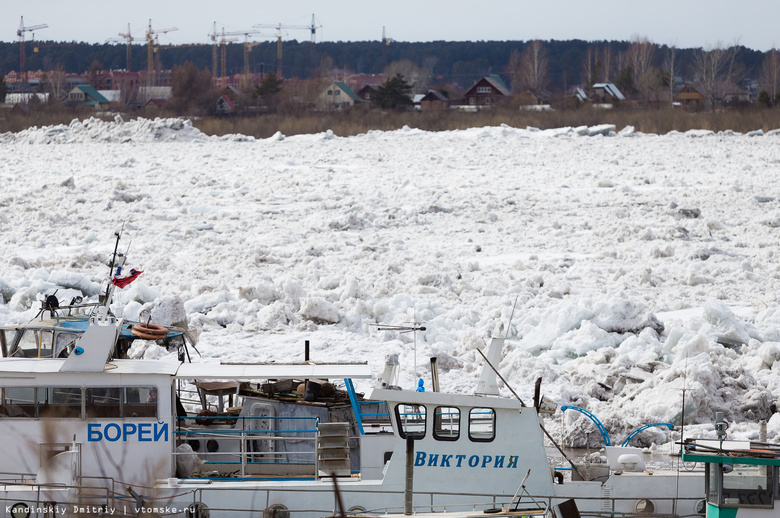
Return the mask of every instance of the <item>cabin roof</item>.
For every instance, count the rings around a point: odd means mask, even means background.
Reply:
[[[467,394],[456,394],[428,391],[422,392],[403,390],[374,389],[370,396],[371,399],[387,401],[390,406],[399,403],[446,406],[475,407],[521,409],[522,407],[518,400],[511,398],[488,396],[475,397]]]
[[[104,371],[99,372],[113,375],[126,374],[159,374],[171,376],[175,374],[179,366],[179,361],[145,360],[111,360]],[[26,373],[41,374],[59,372],[66,359],[13,358],[5,358],[0,361],[0,373],[21,375]],[[85,375],[82,371],[79,375]]]
[[[174,377],[181,379],[235,379],[240,380],[263,379],[305,379],[309,378],[336,379],[342,378],[363,379],[371,378],[371,368],[366,364],[227,364],[205,363],[182,363]]]

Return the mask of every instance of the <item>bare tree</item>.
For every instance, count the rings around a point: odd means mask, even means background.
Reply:
[[[640,37],[636,36],[626,52],[626,61],[631,71],[631,79],[634,87],[646,100],[650,91],[655,84],[656,77],[651,66],[656,46],[645,37]]]
[[[780,91],[780,52],[776,49],[772,48],[767,54],[762,62],[761,77],[761,87],[769,94],[771,99],[774,100]]]
[[[720,42],[708,50],[698,49],[694,52],[693,60],[694,76],[702,93],[709,101],[714,111],[717,103],[722,100],[724,91],[722,85],[725,80],[731,80],[734,68],[734,63],[738,49],[737,45],[727,50]]]
[[[613,61],[612,56],[612,49],[610,44],[608,44],[602,48],[602,56],[600,62],[601,64],[600,68],[601,74],[601,82],[607,83],[611,82]]]
[[[677,50],[675,46],[669,46],[664,59],[664,71],[668,79],[669,84],[668,85],[670,97],[670,104],[673,104],[674,91],[678,65],[677,60]]]
[[[63,100],[68,93],[66,74],[62,66],[58,65],[48,74],[48,89],[50,102],[59,102]]]
[[[596,81],[595,77],[596,67],[596,56],[597,52],[588,44],[583,62],[583,72],[582,77],[587,89],[590,89]]]
[[[520,79],[521,55],[519,51],[515,48],[510,55],[509,60],[504,69],[505,74],[509,79],[511,86],[512,93],[518,93],[522,85]]]
[[[399,74],[405,78],[414,86],[420,88],[425,86],[426,80],[426,72],[409,60],[403,59],[404,60],[395,61],[387,65],[383,71],[385,77],[391,78]]]
[[[547,53],[541,40],[534,40],[527,44],[522,54],[520,62],[520,82],[526,88],[533,90],[541,90],[546,86],[548,62]]]

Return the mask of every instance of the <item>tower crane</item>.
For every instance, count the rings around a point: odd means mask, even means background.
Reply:
[[[268,34],[263,34],[258,30],[247,30],[245,31],[234,31],[225,33],[223,34],[232,36],[243,35],[244,37],[244,51],[243,55],[244,59],[244,67],[243,71],[244,75],[249,75],[250,71],[249,60],[249,54],[254,46],[258,45],[258,42],[249,42],[249,35],[257,35],[263,37],[274,37],[274,35]]]
[[[131,44],[134,39],[131,35],[130,24],[128,23],[127,33],[118,33],[118,35],[124,39],[126,43],[126,61],[127,59],[126,71],[129,72],[131,71],[131,50],[132,46]]]
[[[217,70],[218,66],[217,57],[217,37],[216,22],[213,22],[213,31],[208,35],[212,43],[212,77],[217,77]]]
[[[221,58],[221,77],[226,77],[226,63],[227,59],[226,44],[230,42],[234,42],[238,41],[238,38],[228,38],[223,26],[220,42]]]
[[[148,30],[145,35],[147,43],[147,80],[151,86],[154,73],[154,59],[155,35],[161,34],[178,30],[176,27],[152,30],[152,22],[150,18]]]
[[[17,31],[17,36],[19,37],[20,45],[20,74],[25,83],[27,80],[27,73],[25,67],[25,32],[29,32],[41,29],[48,28],[48,24],[42,24],[31,26],[25,26],[22,15],[19,28]]]
[[[311,34],[312,52],[313,52],[316,36],[316,30],[322,27],[321,25],[315,25],[315,18],[313,14],[311,25],[283,25],[279,23],[275,25],[261,24],[254,25],[253,28],[263,29],[267,29],[269,28],[277,30],[277,77],[282,78],[282,60],[283,56],[282,47],[282,30],[309,30]]]

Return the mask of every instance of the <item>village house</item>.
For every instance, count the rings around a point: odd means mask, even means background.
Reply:
[[[372,84],[367,84],[357,91],[357,96],[364,101],[367,101],[371,102],[378,89],[378,85]]]
[[[496,74],[491,74],[480,79],[464,94],[464,104],[472,106],[491,106],[509,98],[510,94],[509,90],[501,78]]]
[[[321,110],[339,110],[349,108],[362,101],[352,89],[344,83],[339,81],[333,81],[327,88],[317,99],[317,108]]]
[[[99,108],[103,106],[108,105],[110,101],[93,87],[89,85],[80,85],[73,88],[68,94],[63,103],[69,106],[81,105],[92,106]]]
[[[442,93],[436,90],[429,90],[422,98],[420,101],[420,107],[421,111],[426,111],[447,110],[451,104],[449,98]]]
[[[613,83],[595,83],[592,87],[593,94],[592,94],[591,98],[594,102],[601,103],[612,103],[624,101],[627,99]]]

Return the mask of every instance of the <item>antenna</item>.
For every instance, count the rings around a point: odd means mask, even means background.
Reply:
[[[427,328],[415,321],[410,325],[395,325],[369,324],[372,326],[376,327],[378,331],[395,331],[401,334],[410,332],[414,332],[414,370],[415,378],[419,377],[417,366],[416,351],[416,331],[426,331]]]

